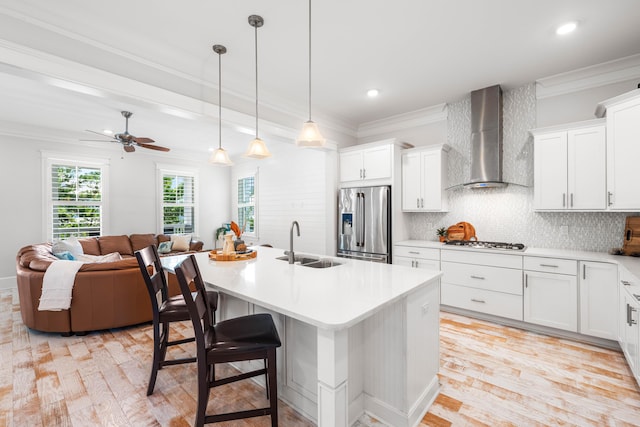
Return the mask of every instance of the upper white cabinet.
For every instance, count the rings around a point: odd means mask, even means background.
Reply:
[[[607,206],[606,185],[606,149],[605,126],[603,120],[592,120],[569,125],[533,130],[534,142],[534,209],[539,210],[579,210],[584,211],[605,210]]]
[[[359,149],[354,149],[350,148],[340,152],[340,182],[364,181],[368,181],[384,179],[390,179],[392,175],[392,144],[384,144],[382,145]]]
[[[623,95],[610,99],[599,104],[596,110],[596,116],[601,117],[606,116],[607,152],[606,158],[607,166],[607,193],[609,209],[626,211],[640,209],[640,187],[637,183],[637,160],[640,156],[640,88]]]
[[[445,190],[447,179],[447,154],[450,148],[446,145],[439,145],[434,147],[407,150],[402,155],[402,211],[447,211]]]

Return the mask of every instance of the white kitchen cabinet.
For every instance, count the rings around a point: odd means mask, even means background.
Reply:
[[[441,271],[443,272],[441,288],[441,303],[444,305],[517,320],[523,321],[522,300],[522,256],[471,251],[453,250],[441,250]]]
[[[617,311],[618,297],[618,269],[616,265],[608,263],[579,261],[579,268],[580,319],[579,333],[612,340],[617,340],[617,326],[616,317],[611,314]]]
[[[435,248],[428,248],[416,246],[404,245],[395,245],[393,251],[393,264],[402,265],[417,268],[436,270],[440,270],[440,250]]]
[[[407,150],[402,156],[402,211],[447,211],[447,198],[445,190],[447,179],[447,155],[449,148],[446,144],[423,149],[417,149]]]
[[[596,116],[601,117],[606,116],[606,127],[607,149],[606,159],[607,165],[607,186],[608,208],[612,210],[630,211],[640,209],[640,187],[637,183],[637,160],[640,156],[640,98],[640,88],[620,96],[601,102],[596,109]]]
[[[384,144],[376,146],[360,149],[355,149],[351,148],[340,152],[340,182],[365,181],[369,181],[383,179],[390,179],[392,175],[392,144]]]
[[[551,327],[574,332],[578,332],[578,308],[577,261],[538,257],[530,257],[524,256],[524,321],[530,323]]]
[[[629,281],[621,280],[619,287],[619,299],[620,303],[618,316],[619,322],[619,343],[622,350],[634,376],[640,386],[640,292],[639,288],[630,286]]]
[[[606,144],[604,123],[599,119],[567,125],[530,131],[534,136],[534,209],[539,210],[603,210],[607,209],[606,192]]]

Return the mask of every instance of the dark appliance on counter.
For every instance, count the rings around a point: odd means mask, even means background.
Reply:
[[[337,256],[383,263],[391,263],[391,188],[387,186],[345,188],[338,191],[338,239]]]
[[[445,242],[445,245],[461,246],[466,247],[481,249],[500,249],[505,250],[524,251],[526,247],[524,244],[518,243],[492,242],[469,240],[454,240]]]

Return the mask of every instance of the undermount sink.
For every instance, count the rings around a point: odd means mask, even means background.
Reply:
[[[316,268],[326,268],[340,265],[340,263],[327,259],[322,259],[301,255],[299,256],[295,255],[294,258],[294,263],[302,266]],[[286,256],[277,257],[278,260],[288,261],[288,256],[284,255]]]

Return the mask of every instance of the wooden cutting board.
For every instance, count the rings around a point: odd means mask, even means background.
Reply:
[[[633,255],[638,256],[640,253],[640,216],[630,216],[626,218],[626,220],[623,241],[623,251],[624,255]]]

